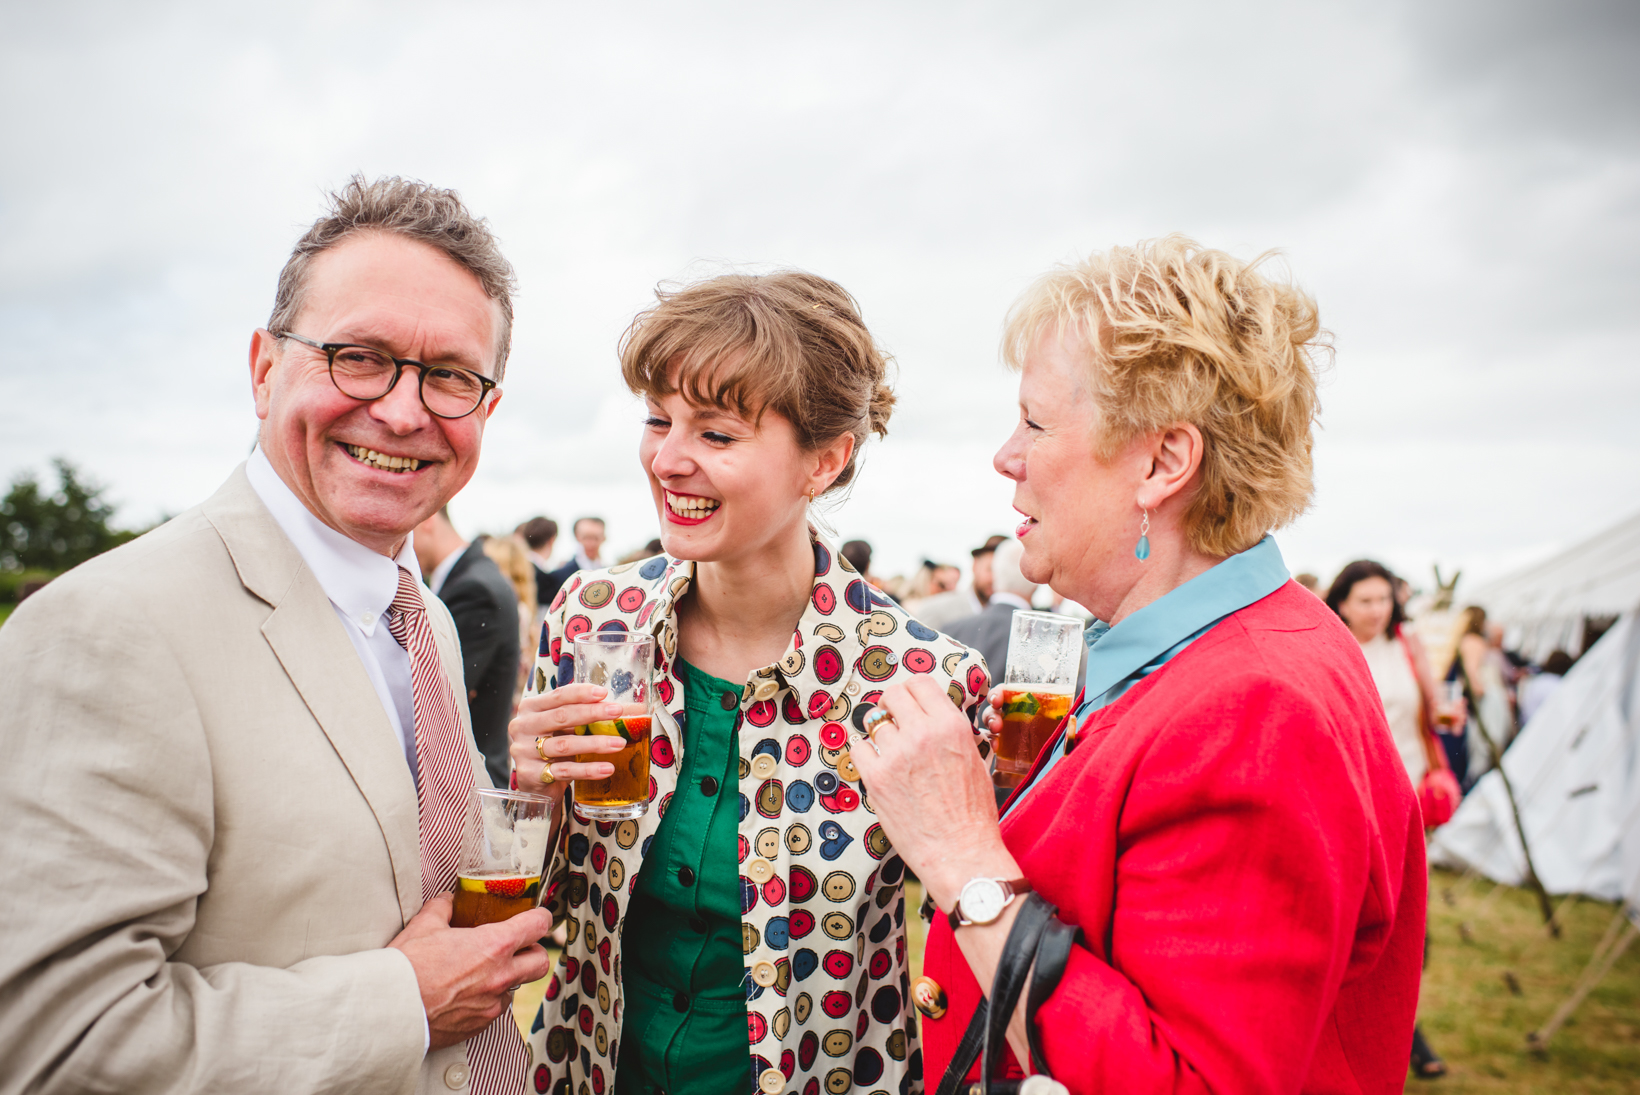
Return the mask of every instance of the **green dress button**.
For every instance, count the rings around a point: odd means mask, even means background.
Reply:
[[[720,695],[720,705],[726,711],[735,709],[738,704],[738,698],[733,692],[725,691]]]

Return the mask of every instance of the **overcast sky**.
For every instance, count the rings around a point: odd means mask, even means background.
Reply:
[[[898,363],[900,403],[887,441],[870,445],[858,488],[829,518],[838,535],[872,539],[884,574],[928,556],[957,559],[988,533],[1012,529],[1011,488],[989,466],[1014,417],[1014,379],[996,360],[1001,320],[1014,295],[1048,266],[1109,245],[1179,231],[1247,258],[1277,247],[1337,338],[1337,357],[1324,382],[1314,511],[1279,536],[1290,566],[1329,574],[1347,559],[1374,555],[1425,585],[1432,560],[1484,577],[1532,560],[1640,510],[1640,7],[1631,3],[1111,4],[587,4],[528,3],[34,4],[2,0],[0,33],[0,479],[66,456],[103,484],[133,526],[200,502],[248,451],[255,428],[245,355],[290,245],[349,173],[400,174],[455,188],[494,226],[520,276],[513,358],[477,476],[451,506],[462,531],[505,530],[533,514],[606,516],[617,552],[642,544],[657,527],[636,457],[639,408],[618,381],[614,343],[658,282],[708,274],[725,263],[796,265],[841,281]]]

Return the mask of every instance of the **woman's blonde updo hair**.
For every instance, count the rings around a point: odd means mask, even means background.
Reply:
[[[1268,254],[1248,263],[1178,235],[1094,254],[1082,262],[1055,268],[1028,288],[1009,313],[1002,356],[1016,370],[1043,336],[1077,338],[1086,349],[1087,379],[1100,415],[1099,458],[1108,459],[1134,438],[1181,422],[1196,425],[1205,441],[1198,485],[1183,522],[1194,548],[1217,557],[1246,550],[1305,511],[1312,497],[1312,426],[1319,409],[1316,388],[1317,354],[1330,353],[1330,335],[1321,328],[1315,302],[1297,287],[1267,279],[1258,269]]]
[[[889,359],[877,346],[861,319],[855,300],[837,283],[799,270],[783,270],[763,275],[726,274],[676,289],[657,288],[658,303],[636,316],[619,346],[623,378],[634,393],[659,398],[679,392],[693,405],[722,407],[754,422],[771,408],[792,422],[800,446],[812,452],[850,433],[856,441],[853,457],[827,490],[845,487],[855,475],[860,448],[871,431],[883,437],[896,398],[886,382]]]

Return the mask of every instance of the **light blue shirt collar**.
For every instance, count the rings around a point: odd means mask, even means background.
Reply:
[[[1112,626],[1097,621],[1084,633],[1088,649],[1084,693],[1089,699],[1102,696],[1140,671],[1174,647],[1224,617],[1269,595],[1288,581],[1289,573],[1274,539],[1268,535],[1252,548],[1229,557]]]
[[[1288,571],[1273,538],[1268,535],[1251,549],[1230,557],[1129,616],[1113,627],[1096,619],[1083,634],[1088,650],[1083,701],[1072,716],[1078,726],[1094,711],[1114,701],[1137,680],[1163,666],[1223,618],[1275,592],[1289,579]],[[1006,813],[1010,814],[1066,754],[1066,736],[1061,733],[1036,777],[1017,795]]]

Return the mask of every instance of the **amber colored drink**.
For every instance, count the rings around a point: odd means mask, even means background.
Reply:
[[[1029,771],[1037,756],[1051,738],[1056,728],[1069,712],[1072,698],[1069,694],[1004,690],[999,714],[1002,718],[1002,728],[994,743],[997,761],[994,778],[997,787],[1014,788]]]
[[[541,875],[498,874],[460,875],[455,893],[451,923],[452,927],[471,927],[503,921],[537,906],[541,889]]]
[[[641,814],[649,799],[649,778],[651,717],[644,713],[628,715],[615,719],[595,722],[576,728],[576,736],[607,735],[619,736],[630,744],[615,754],[579,754],[576,759],[581,763],[608,762],[613,764],[616,772],[604,780],[579,780],[575,782],[574,797],[576,806],[584,816],[598,820],[635,817]]]

